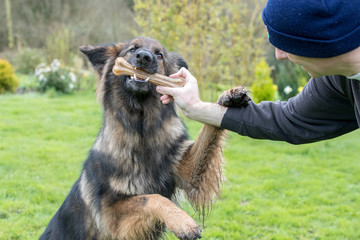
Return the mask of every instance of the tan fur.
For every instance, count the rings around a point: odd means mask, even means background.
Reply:
[[[222,150],[226,131],[210,125],[204,125],[198,137],[194,143],[189,140],[189,146],[178,166],[176,171],[182,183],[181,184],[185,191],[190,201],[197,211],[202,213],[204,218],[205,211],[212,205],[215,196],[221,197],[221,184],[224,178],[222,172],[222,163],[223,165]],[[168,228],[177,235],[184,231],[194,228],[197,224],[188,214],[177,207],[169,200],[159,195],[156,194],[152,195],[145,195],[130,198],[125,201],[116,203],[117,208],[112,207],[107,216],[103,216],[112,233],[117,227],[112,225],[117,222],[118,226],[127,225],[125,232],[123,226],[115,237],[118,239],[143,239],[137,237],[146,235],[146,229],[153,225],[155,220],[159,220],[165,223]],[[112,179],[111,186],[121,192],[127,192],[131,195],[131,184]],[[123,215],[127,212],[129,212],[128,216],[122,221],[116,219],[116,215]],[[120,212],[115,215],[114,209]],[[147,203],[143,205],[140,203]]]
[[[221,197],[221,185],[224,178],[222,171],[223,159],[222,155],[223,153],[222,148],[227,131],[210,125],[205,124],[201,130],[200,134],[191,148],[180,162],[177,170],[180,177],[185,181],[184,187],[187,195],[190,201],[197,211],[202,212],[204,218],[205,210],[210,207],[215,196]]]
[[[148,239],[146,233],[148,232],[145,230],[150,228],[157,222],[164,222],[169,230],[178,236],[187,233],[197,231],[197,223],[185,212],[177,207],[168,199],[156,194],[146,195],[132,197],[117,203],[113,206],[107,206],[105,200],[103,207],[103,220],[104,218],[111,233],[111,237],[117,239],[127,240]],[[120,220],[118,217],[120,212],[123,217]]]

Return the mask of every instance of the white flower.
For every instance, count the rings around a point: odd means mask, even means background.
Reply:
[[[51,70],[55,72],[56,71],[58,70],[61,64],[59,60],[58,59],[54,59],[52,63],[50,64]]]
[[[286,86],[283,91],[286,93],[284,94],[288,94],[287,95],[291,93],[293,90],[290,86]]]
[[[47,73],[51,71],[51,68],[49,67],[47,67],[43,69],[43,72]]]
[[[46,81],[46,77],[42,74],[41,73],[38,77],[39,81],[41,82]]]
[[[36,68],[35,71],[35,76],[40,76],[38,75],[42,74],[43,71],[42,68]]]
[[[71,82],[69,85],[70,90],[71,89],[75,88],[74,87],[74,86]]]
[[[46,68],[46,64],[44,63],[42,63],[38,65],[35,70],[35,75],[38,76],[43,73],[45,68]]]
[[[63,80],[65,79],[65,76],[63,75],[62,74],[60,78]]]
[[[71,82],[76,82],[76,75],[74,73],[70,72],[69,75]]]

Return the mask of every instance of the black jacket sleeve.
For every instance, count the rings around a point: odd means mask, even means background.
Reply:
[[[358,126],[355,115],[353,102],[344,85],[348,79],[338,76],[324,77],[316,79],[311,79],[301,93],[285,102],[281,101],[274,102],[266,101],[256,104],[250,101],[250,105],[244,108],[229,108],[222,119],[221,127],[238,133],[247,136],[258,139],[268,139],[285,141],[294,144],[303,144],[333,138],[357,129]]]

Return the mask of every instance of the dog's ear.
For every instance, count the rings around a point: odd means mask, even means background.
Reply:
[[[96,47],[88,45],[89,46],[83,46],[79,48],[80,51],[87,56],[87,57],[95,69],[98,73],[101,73],[107,59],[109,58],[106,53],[107,52],[107,48],[104,46],[98,46]]]
[[[186,61],[177,53],[173,52],[172,52],[168,53],[168,55],[170,64],[169,67],[169,71],[168,75],[175,73],[183,67],[186,67],[184,68],[188,69],[188,65]]]
[[[122,49],[125,44],[124,43],[120,43],[118,44],[110,44],[98,46],[89,46],[91,45],[79,47],[81,48],[78,49],[84,54],[85,54],[95,69],[99,74],[101,74],[106,63],[106,62],[109,58],[113,58],[115,59]]]
[[[178,70],[183,67],[186,67],[184,68],[188,69],[188,65],[186,61],[177,53],[173,52],[170,52],[169,54],[171,61],[177,65],[178,69]]]

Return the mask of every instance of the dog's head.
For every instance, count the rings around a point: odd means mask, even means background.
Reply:
[[[158,97],[159,95],[155,90],[155,85],[149,82],[127,76],[115,76],[112,72],[116,57],[122,57],[135,67],[138,67],[150,73],[157,73],[169,76],[171,74],[175,73],[182,67],[187,67],[187,63],[176,53],[167,52],[165,48],[157,41],[153,39],[142,37],[138,37],[126,43],[110,44],[98,46],[90,46],[80,47],[79,50],[85,54],[93,65],[99,76],[99,82],[97,91],[99,99],[103,101],[107,94],[115,94],[122,95],[126,100],[141,102],[153,96]]]

